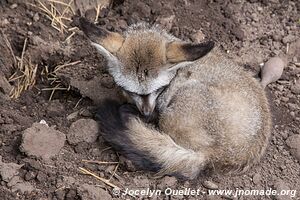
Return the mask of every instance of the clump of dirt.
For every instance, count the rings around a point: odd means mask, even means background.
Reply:
[[[81,142],[93,143],[96,142],[96,141],[98,137],[98,133],[99,127],[98,129],[98,124],[95,120],[89,119],[80,119],[70,125],[70,129],[68,135],[68,142],[71,144],[77,144]]]
[[[26,155],[31,156],[39,157],[45,160],[49,159],[54,156],[58,154],[60,150],[64,145],[66,138],[65,134],[61,133],[60,131],[56,131],[56,130],[43,123],[34,123],[31,127],[25,130],[22,136],[22,142],[20,148],[20,150],[26,154]]]
[[[142,21],[160,24],[177,37],[187,41],[199,42],[204,39],[214,39],[226,56],[238,63],[256,76],[260,70],[260,65],[274,56],[285,55],[288,61],[281,77],[277,82],[269,84],[266,88],[273,116],[273,134],[267,152],[261,163],[242,175],[235,176],[223,175],[204,176],[192,181],[186,181],[167,176],[156,180],[151,173],[137,171],[130,161],[119,155],[104,142],[92,118],[99,104],[106,98],[122,101],[120,91],[107,71],[105,59],[92,47],[81,31],[73,27],[70,18],[76,12],[65,4],[52,3],[60,9],[67,9],[65,18],[56,11],[57,19],[51,21],[40,3],[51,9],[47,0],[35,1],[4,0],[0,2],[0,151],[2,158],[0,165],[1,182],[0,195],[3,199],[119,199],[129,199],[134,197],[116,193],[113,187],[118,187],[122,189],[158,189],[156,190],[187,188],[198,189],[202,192],[198,195],[179,195],[170,197],[165,194],[158,195],[156,199],[285,199],[292,196],[242,196],[238,198],[232,196],[209,196],[207,191],[217,189],[257,189],[298,190],[295,199],[299,198],[300,184],[299,144],[300,126],[300,86],[299,22],[300,1],[284,1],[274,0],[270,1],[260,0],[239,1],[227,0],[207,0],[203,1],[189,0],[147,0],[143,1],[115,0],[102,6],[98,2],[109,2],[97,0],[84,6],[81,1],[77,1],[82,13],[91,20],[95,20],[98,25],[110,31],[122,32],[131,24]],[[22,58],[22,54],[33,66],[37,66],[35,82],[16,99],[10,99],[12,89],[18,89],[18,77],[14,75]],[[86,174],[88,171],[110,182],[108,183]],[[138,198],[149,198],[145,195]],[[27,37],[27,45],[23,44]]]

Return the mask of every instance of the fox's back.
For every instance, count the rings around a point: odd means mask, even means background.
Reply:
[[[196,151],[205,149],[208,154],[216,154],[213,156],[215,163],[218,160],[223,163],[234,162],[238,163],[235,159],[246,160],[259,159],[261,150],[265,145],[270,133],[270,125],[271,125],[267,100],[263,90],[257,81],[253,78],[239,66],[226,59],[217,52],[213,51],[205,57],[197,61],[190,66],[178,71],[177,76],[174,78],[169,87],[159,99],[159,105],[161,113],[160,128],[171,136],[178,144]],[[245,149],[252,149],[246,152]]]

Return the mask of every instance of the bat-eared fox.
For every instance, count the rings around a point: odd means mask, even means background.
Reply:
[[[214,47],[214,42],[206,41],[196,44],[185,42],[169,34],[157,26],[153,26],[143,23],[132,25],[123,33],[109,32],[81,17],[78,21],[78,25],[98,51],[107,59],[107,69],[117,85],[121,88],[129,104],[121,105],[112,101],[106,101],[101,107],[97,115],[99,121],[102,137],[118,151],[129,159],[139,168],[153,171],[160,175],[171,175],[191,179],[195,178],[202,172],[209,170],[218,173],[240,173],[245,171],[254,164],[259,162],[267,147],[271,129],[271,118],[267,98],[259,82],[246,72],[239,66],[222,55],[221,51]],[[155,124],[146,121],[153,116],[157,119]]]

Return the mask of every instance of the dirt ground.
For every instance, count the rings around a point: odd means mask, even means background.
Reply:
[[[99,12],[90,9],[85,14],[88,19],[96,19],[97,24],[111,31],[123,31],[131,24],[141,21],[160,24],[176,36],[187,41],[200,41],[204,38],[214,39],[226,56],[238,63],[258,78],[260,65],[273,56],[288,52],[288,63],[280,80],[267,86],[266,91],[268,95],[273,117],[273,134],[266,154],[260,163],[244,174],[235,176],[223,175],[208,175],[192,181],[178,180],[174,177],[154,178],[150,172],[137,171],[131,163],[112,149],[103,140],[98,132],[98,126],[93,117],[98,105],[106,98],[120,99],[119,92],[105,68],[106,63],[102,56],[98,54],[79,30],[73,28],[68,16],[55,24],[43,6],[49,7],[49,11],[59,13],[49,6],[51,1],[32,1],[0,0],[0,165],[0,199],[72,200],[77,199],[212,199],[300,199],[300,57],[299,46],[296,42],[300,35],[300,1],[296,0],[146,0],[116,0],[108,6],[99,7]],[[138,195],[134,197],[116,193],[111,186],[100,180],[81,171],[87,170],[121,188],[162,190],[166,188],[179,189],[189,188],[201,190],[200,195],[169,195],[163,194],[152,197]],[[209,189],[254,190],[267,190],[271,188],[278,191],[285,190],[297,190],[296,194],[284,196],[271,195],[259,196],[208,195]],[[71,9],[67,8],[67,12],[72,14]],[[21,91],[25,85],[27,90]],[[63,4],[51,3],[58,6]]]

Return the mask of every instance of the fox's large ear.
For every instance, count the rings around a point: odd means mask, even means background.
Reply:
[[[175,41],[168,44],[167,43],[166,53],[167,61],[170,63],[178,63],[186,61],[193,61],[199,58],[204,56],[212,50],[214,46],[214,42],[212,41],[208,41],[201,43],[196,44],[190,43],[179,42]]]
[[[79,27],[97,48],[96,44],[100,45],[104,48],[111,53],[114,53],[118,51],[121,47],[123,43],[124,39],[124,38],[121,34],[107,31],[98,27],[93,23],[89,21],[85,18],[81,17],[76,20],[76,23]]]

